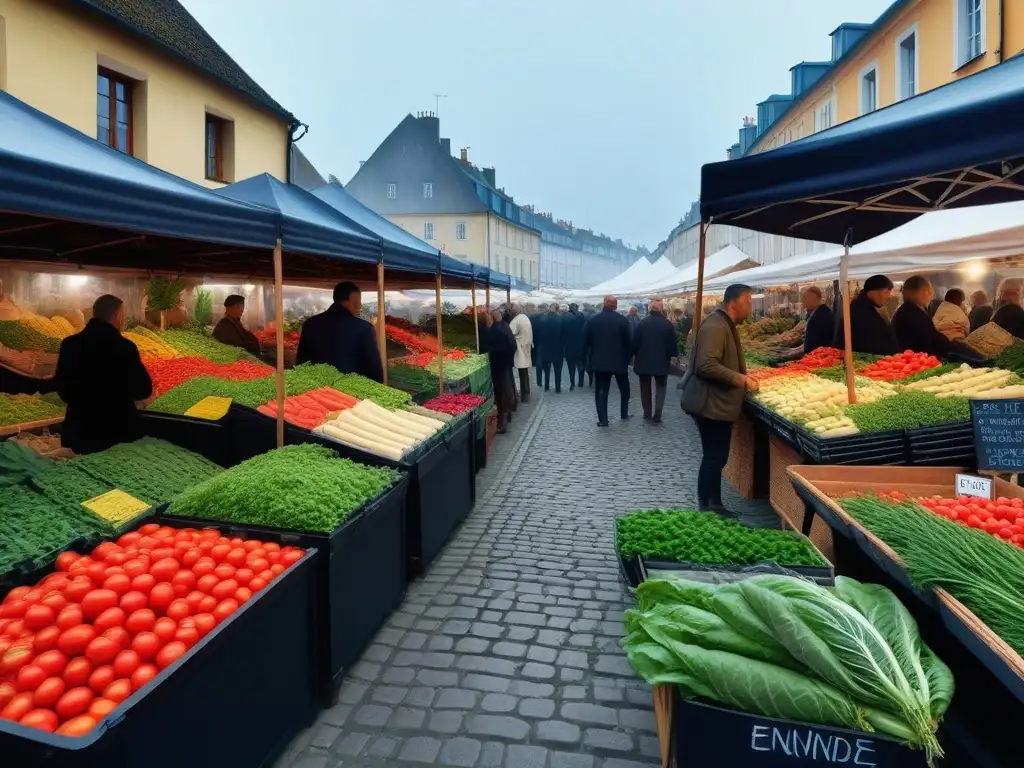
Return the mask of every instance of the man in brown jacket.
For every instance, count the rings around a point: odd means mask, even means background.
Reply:
[[[251,354],[260,357],[260,346],[257,337],[242,325],[241,318],[245,308],[245,298],[240,295],[229,295],[224,302],[225,311],[224,315],[214,328],[213,335],[216,340],[224,344],[243,348]]]
[[[722,472],[728,460],[733,423],[740,417],[745,391],[757,392],[757,381],[747,377],[737,326],[750,316],[752,309],[752,289],[747,285],[735,284],[726,288],[723,303],[701,323],[692,348],[686,373],[683,379],[682,409],[694,418],[699,431],[703,454],[698,476],[698,508],[727,516],[735,516],[723,506],[721,498]]]

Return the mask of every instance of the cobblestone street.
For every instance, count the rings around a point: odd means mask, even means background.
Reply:
[[[500,768],[638,768],[659,765],[650,688],[633,674],[619,645],[623,612],[632,600],[620,581],[612,541],[612,521],[617,514],[638,508],[693,506],[700,445],[692,421],[681,412],[672,380],[663,426],[647,426],[641,421],[634,377],[633,419],[597,428],[592,389],[546,393],[520,409],[506,436],[499,436],[486,469],[479,474],[477,506],[424,577],[411,584],[406,598],[347,677],[337,706],[321,713],[316,723],[293,743],[276,768],[431,765]],[[725,501],[753,524],[771,524],[774,516],[729,493]]]

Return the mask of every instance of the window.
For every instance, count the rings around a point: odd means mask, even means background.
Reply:
[[[915,96],[918,92],[918,71],[917,26],[915,25],[896,39],[895,59],[896,63],[896,76],[895,91],[897,101]]]
[[[132,154],[133,147],[132,134],[132,107],[131,98],[134,82],[122,76],[101,68],[97,75],[97,140],[127,154]]]
[[[427,221],[424,225],[424,239],[429,241],[434,239],[434,232],[433,223]]]
[[[428,182],[423,183],[423,198],[432,198],[433,194],[432,183]]]
[[[815,132],[826,130],[830,128],[834,125],[834,96],[825,102],[815,111]]]
[[[465,222],[456,222],[456,240],[467,240],[466,224]]]
[[[860,90],[860,114],[863,115],[875,111],[878,107],[878,62],[876,61],[861,71]]]
[[[396,184],[391,183],[386,185],[386,195],[388,199],[396,199],[397,195]]]
[[[954,0],[954,29],[956,35],[954,69],[957,69],[978,57],[984,54],[985,4],[982,0]]]
[[[206,162],[205,175],[207,179],[219,181],[229,181],[225,169],[225,158],[227,146],[226,138],[228,131],[227,121],[207,113],[206,118],[206,133],[205,138],[206,150],[205,154]]]

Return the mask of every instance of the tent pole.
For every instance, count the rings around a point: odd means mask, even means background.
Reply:
[[[489,277],[485,289],[485,310],[489,311],[490,307],[491,298],[490,297],[490,290]]]
[[[438,373],[439,377],[439,394],[443,395],[445,392],[444,367],[444,352],[442,332],[442,304],[441,300],[442,278],[440,273],[438,273],[436,279],[435,297],[436,303],[436,328],[439,350],[438,355],[439,369]]]
[[[475,279],[471,285],[471,292],[472,314],[474,329],[475,333],[476,349],[477,354],[480,354],[479,322],[476,298],[476,294]]]
[[[849,238],[844,243],[844,253],[841,264],[840,275],[840,282],[842,286],[844,344],[844,361],[848,400],[848,404],[855,404],[857,400],[855,388],[855,378],[853,358],[850,310],[850,282],[848,278]]]
[[[696,335],[701,323],[702,318],[703,286],[706,244],[707,224],[702,220],[700,224],[699,237],[697,288],[695,303],[695,312],[692,325],[692,331],[694,340],[696,340]]]
[[[276,444],[279,449],[284,446],[284,408],[285,392],[284,369],[284,321],[283,286],[282,241],[278,237],[273,254],[273,262],[275,286],[276,371],[276,402],[277,410],[276,433]]]
[[[511,306],[511,290],[510,285],[509,285],[506,290],[506,304],[507,308]]]
[[[388,386],[388,375],[386,345],[385,312],[384,266],[383,262],[379,262],[377,266],[377,342],[383,373],[383,383]]]

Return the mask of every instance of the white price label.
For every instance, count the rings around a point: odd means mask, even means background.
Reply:
[[[956,495],[976,497],[992,500],[992,494],[993,482],[991,478],[987,478],[959,473],[956,476]]]

